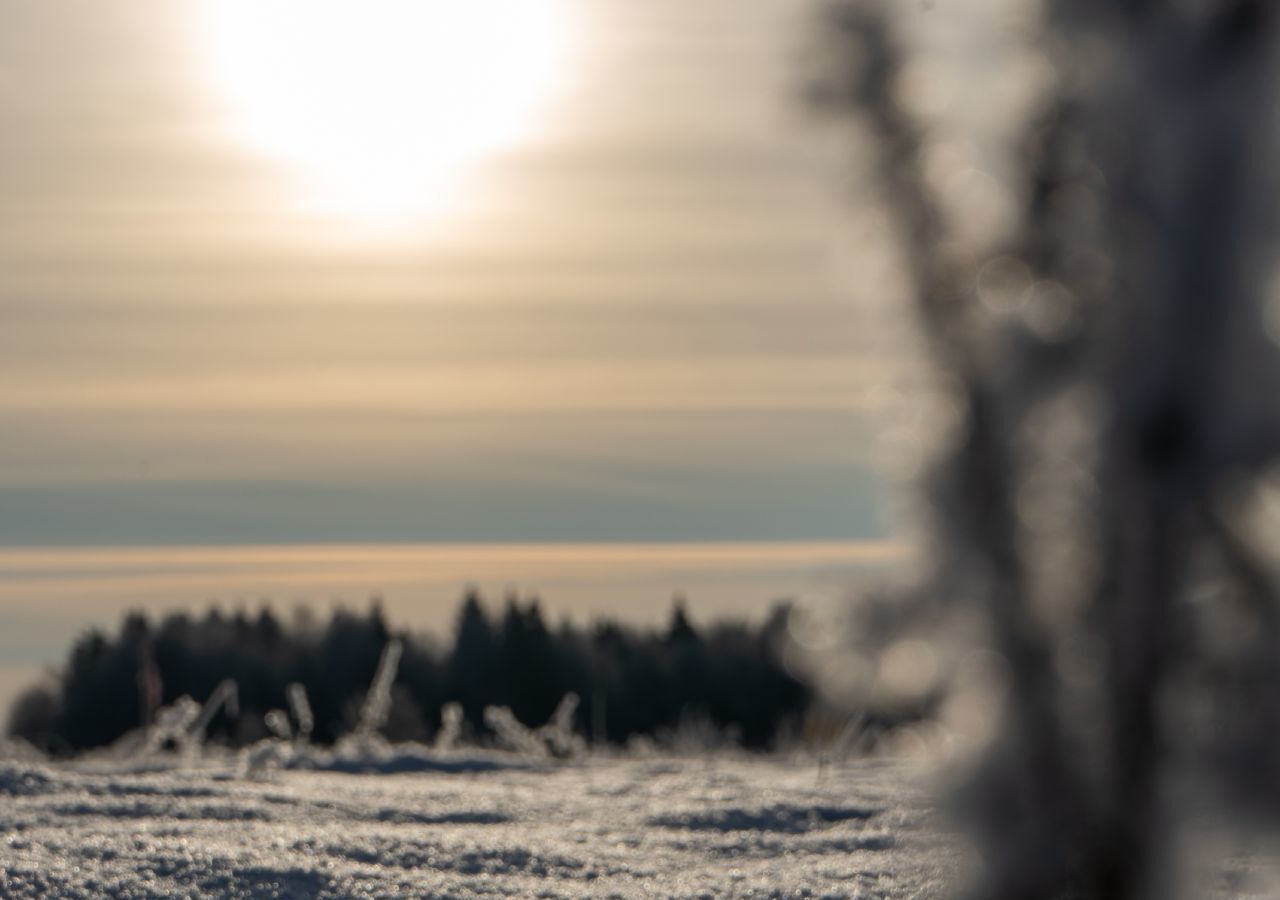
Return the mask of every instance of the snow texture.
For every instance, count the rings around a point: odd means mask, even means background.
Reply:
[[[243,759],[209,750],[204,756],[161,755],[129,764],[103,757],[56,764],[16,754],[0,755],[0,897],[131,898],[174,897],[374,898],[381,897],[527,897],[824,898],[929,900],[954,896],[969,860],[959,839],[949,837],[923,783],[902,764],[869,760],[820,767],[813,761],[723,755],[688,758],[587,757],[566,763],[478,751],[444,753],[420,746],[395,745],[368,759],[316,750],[289,750],[282,740],[276,765],[257,768],[263,777],[246,778]],[[1262,853],[1220,860],[1192,889],[1193,896],[1255,900],[1274,896]]]
[[[265,779],[245,779],[233,758],[140,766],[87,760],[72,764],[0,761],[0,897],[475,897],[645,897],[928,898],[946,896],[959,854],[938,837],[926,797],[897,766],[867,762],[819,771],[816,764],[741,758],[677,759],[585,759],[569,764],[521,762],[503,766],[497,757],[439,757],[431,767],[425,754],[398,754],[362,766],[332,757],[326,769],[271,769]]]

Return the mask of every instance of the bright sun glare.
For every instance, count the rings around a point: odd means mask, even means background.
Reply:
[[[206,49],[213,82],[230,107],[238,137],[258,151],[289,166],[305,186],[311,204],[361,220],[383,222],[435,212],[451,197],[466,167],[534,132],[537,116],[562,73],[567,26],[561,0],[203,0],[197,25]]]

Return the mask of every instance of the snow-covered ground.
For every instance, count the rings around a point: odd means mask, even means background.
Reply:
[[[567,764],[529,764],[494,756],[441,760],[410,758],[366,772],[274,769],[261,778],[246,778],[233,759],[144,766],[103,763],[0,762],[0,897],[461,897],[485,895],[532,897],[783,897],[924,898],[943,896],[958,854],[938,838],[926,796],[901,766],[867,761],[820,768],[814,763],[718,756],[701,759],[591,759]]]
[[[100,758],[53,764],[33,758],[0,758],[0,897],[121,898],[182,897],[810,897],[921,900],[951,896],[966,857],[958,840],[947,838],[924,781],[904,764],[856,760],[822,767],[811,761],[719,755],[696,758],[592,757],[560,765],[480,752],[438,755],[424,749],[366,758],[304,754],[293,761],[307,768],[268,766],[251,777],[237,757],[211,754],[191,762],[158,755],[145,765]],[[1250,853],[1226,850],[1190,881],[1173,877],[1190,896],[1250,900],[1278,897],[1272,854],[1256,844]],[[1220,839],[1222,830],[1211,826],[1188,836],[1186,860]]]

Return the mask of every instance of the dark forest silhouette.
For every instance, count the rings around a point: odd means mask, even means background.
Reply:
[[[766,748],[781,728],[798,720],[810,702],[810,690],[787,672],[779,659],[789,608],[780,604],[760,627],[730,622],[697,629],[677,599],[665,630],[643,631],[609,620],[581,628],[567,621],[554,629],[547,626],[537,599],[508,598],[500,614],[492,616],[478,594],[470,591],[461,601],[451,648],[390,627],[376,599],[364,614],[339,608],[325,624],[303,609],[286,622],[266,606],[256,612],[211,610],[201,618],[176,611],[155,623],[142,612],[129,612],[115,637],[94,629],[77,640],[55,682],[30,688],[13,704],[8,731],[48,753],[63,754],[106,745],[151,721],[157,709],[185,695],[204,701],[227,678],[238,684],[239,715],[218,714],[209,725],[209,739],[239,746],[267,736],[264,714],[287,706],[288,685],[302,683],[314,713],[314,740],[328,744],[354,727],[384,646],[397,637],[404,645],[384,734],[390,740],[428,740],[436,734],[446,702],[462,705],[464,739],[486,741],[483,713],[486,706],[508,706],[519,721],[532,726],[546,722],[566,693],[582,697],[575,719],[576,731],[594,742],[623,743],[634,736],[662,736],[690,723],[708,724],[749,748]]]

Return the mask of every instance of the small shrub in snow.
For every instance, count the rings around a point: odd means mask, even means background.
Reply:
[[[295,756],[295,750],[287,740],[267,738],[241,750],[239,758],[239,770],[241,778],[260,779],[268,773],[292,762]]]
[[[295,721],[297,725],[297,741],[301,744],[309,743],[314,727],[314,717],[305,688],[301,683],[293,682],[288,685],[286,692],[287,699]]]
[[[518,721],[508,707],[489,706],[484,709],[484,721],[493,730],[503,748],[522,755],[539,758],[547,756],[547,747],[537,733],[531,730]]]
[[[151,754],[171,744],[180,747],[186,747],[191,728],[200,717],[201,707],[192,697],[184,695],[156,712],[153,723],[146,733],[143,745],[143,754]]]
[[[277,739],[287,741],[291,740],[293,736],[288,716],[283,710],[274,709],[267,712],[264,717],[264,723],[271,734]]]
[[[224,711],[229,716],[233,718],[239,715],[238,686],[233,679],[224,679],[213,691],[201,710],[199,715],[188,731],[187,743],[197,750],[203,745],[208,726],[219,711]]]
[[[158,710],[151,726],[143,733],[140,749],[143,755],[149,755],[171,746],[183,755],[197,755],[203,749],[207,728],[219,711],[224,711],[231,716],[238,715],[237,686],[234,680],[226,679],[217,686],[203,706],[186,694],[169,705]]]
[[[463,710],[461,704],[454,702],[448,702],[441,708],[441,726],[436,736],[434,747],[439,752],[449,752],[455,748],[461,736],[463,717]]]
[[[370,737],[386,724],[391,708],[391,688],[395,678],[403,647],[399,640],[392,640],[387,643],[383,651],[374,677],[360,711],[359,718],[355,731],[356,736]]]
[[[548,722],[538,730],[538,735],[545,743],[552,756],[559,758],[567,758],[581,755],[585,750],[585,740],[574,732],[575,714],[580,701],[578,695],[572,692],[566,694],[560,701]]]

